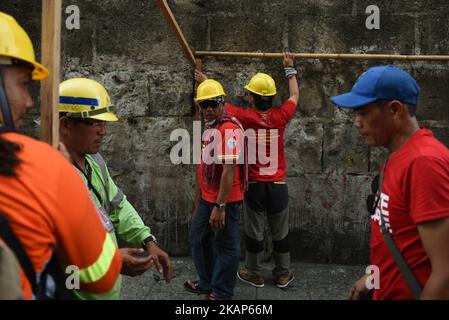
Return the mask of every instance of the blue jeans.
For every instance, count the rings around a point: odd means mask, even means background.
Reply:
[[[225,227],[218,231],[212,230],[209,223],[209,218],[215,205],[201,199],[191,224],[190,237],[192,256],[199,278],[199,287],[205,290],[211,290],[213,295],[222,299],[230,299],[233,295],[240,255],[239,215],[241,210],[241,202],[228,203],[226,206],[225,223]]]

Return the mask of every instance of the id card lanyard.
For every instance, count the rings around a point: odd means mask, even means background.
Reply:
[[[86,169],[87,173],[74,161],[73,163],[76,168],[83,174],[87,181],[88,187],[95,195],[97,199],[100,204],[97,208],[97,211],[103,223],[105,228],[109,233],[114,231],[114,227],[112,222],[102,203],[102,198],[100,194],[96,188],[94,186],[91,181],[92,171],[88,162],[86,160]]]

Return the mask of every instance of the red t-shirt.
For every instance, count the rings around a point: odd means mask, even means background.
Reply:
[[[197,172],[200,184],[201,192],[201,197],[206,201],[215,203],[219,192],[219,185],[208,185],[203,173],[205,162],[217,161],[226,164],[236,163],[235,169],[234,180],[231,193],[226,201],[227,203],[231,202],[242,201],[243,199],[242,166],[239,160],[243,160],[243,155],[241,155],[243,148],[243,132],[236,125],[231,122],[225,122],[219,126],[217,130],[212,129],[203,133],[203,148],[200,165]],[[221,178],[222,168],[222,164],[215,164],[219,169],[218,174]]]
[[[285,129],[288,123],[295,115],[297,105],[293,101],[289,99],[278,108],[271,108],[266,111],[262,111],[255,108],[246,109],[228,104],[225,105],[227,112],[238,119],[242,124],[245,130],[245,134],[248,138],[249,181],[258,181],[262,182],[279,181],[286,177],[286,164],[284,152],[284,135]],[[271,142],[275,140],[275,145]]]
[[[430,261],[423,247],[418,231],[417,224],[449,216],[449,150],[435,138],[430,130],[420,128],[403,147],[391,156],[386,165],[382,190],[382,195],[376,213],[372,218],[371,225],[371,264],[379,267],[380,277],[380,289],[374,291],[374,299],[392,300],[397,299],[415,299],[407,285],[388,248],[380,229],[380,211],[381,211],[395,243],[423,288],[431,273]]]

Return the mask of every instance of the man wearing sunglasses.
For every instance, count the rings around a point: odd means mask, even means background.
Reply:
[[[272,236],[275,266],[272,271],[274,278],[275,285],[280,288],[285,288],[295,279],[290,267],[290,252],[288,240],[289,225],[288,202],[289,198],[286,177],[286,163],[284,153],[284,135],[285,129],[291,119],[295,116],[299,97],[299,90],[296,76],[297,72],[294,68],[294,56],[286,51],[283,56],[283,64],[289,87],[289,98],[278,108],[273,106],[273,99],[277,92],[275,82],[271,76],[263,73],[259,73],[252,77],[245,89],[247,90],[250,108],[243,108],[227,104],[225,106],[226,111],[241,122],[245,130],[254,130],[255,135],[248,134],[249,145],[257,145],[257,150],[249,148],[250,167],[249,172],[249,187],[245,194],[243,224],[244,222],[246,248],[245,267],[238,270],[238,276],[240,280],[255,287],[264,287],[265,281],[262,272],[262,262],[264,254],[264,243],[265,221],[268,222]],[[198,82],[204,81],[208,77],[200,72],[196,71],[195,77]],[[265,154],[267,149],[270,154],[264,157],[260,154]],[[264,161],[267,157],[270,161]]]
[[[92,199],[96,205],[104,226],[117,243],[115,234],[128,243],[143,247],[139,248],[124,248],[120,249],[123,260],[122,274],[133,276],[141,275],[154,264],[159,272],[163,274],[168,283],[172,278],[172,265],[168,254],[158,247],[155,238],[121,190],[117,187],[110,175],[104,160],[98,152],[107,133],[106,128],[107,123],[118,121],[113,109],[108,93],[102,85],[93,80],[82,78],[75,78],[60,83],[60,102],[59,106],[60,122],[60,134],[61,140],[67,148],[74,166],[76,167],[88,188]],[[118,279],[112,292],[107,295],[90,295],[84,298],[97,299],[119,299],[121,279]],[[146,252],[146,256],[141,255]]]
[[[203,150],[197,176],[200,188],[200,197],[191,226],[190,239],[193,260],[199,277],[199,281],[188,280],[184,285],[188,292],[209,294],[209,300],[223,300],[232,298],[236,280],[236,275],[240,254],[239,219],[243,195],[247,182],[247,160],[244,154],[245,146],[242,126],[236,119],[228,115],[223,106],[225,93],[221,84],[209,78],[198,86],[196,99],[199,103],[205,123],[205,130],[203,136]]]
[[[371,220],[371,264],[379,268],[379,288],[375,288],[373,299],[391,300],[420,298],[425,299],[449,299],[449,150],[435,138],[430,130],[419,127],[416,117],[416,111],[420,89],[415,80],[406,72],[391,65],[371,68],[360,77],[350,92],[330,98],[333,103],[353,113],[353,123],[367,145],[373,147],[383,147],[387,149],[388,155],[381,168],[379,176],[373,183],[373,192],[377,192],[376,199],[371,198],[368,202],[370,207],[374,204]],[[366,282],[371,275],[367,274],[357,281],[350,290],[349,299],[361,299],[369,290]]]

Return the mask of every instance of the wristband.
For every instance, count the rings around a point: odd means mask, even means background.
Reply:
[[[285,69],[284,67],[285,75],[288,79],[289,78],[293,76],[296,76],[297,74],[297,70],[295,68],[291,67],[285,67]]]

